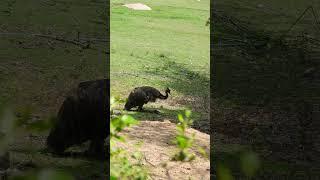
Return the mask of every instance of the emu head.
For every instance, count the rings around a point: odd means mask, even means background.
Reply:
[[[125,101],[124,111],[125,110],[130,110],[132,107],[131,103],[128,97]]]
[[[171,90],[167,87],[165,91],[165,93],[166,93],[170,94]]]
[[[131,103],[128,101],[125,103],[124,110],[130,110],[131,107]]]
[[[72,139],[70,138],[70,134],[68,134],[69,131],[66,124],[61,121],[54,127],[56,128],[52,129],[48,137],[47,138],[47,146],[49,150],[49,151],[60,154],[64,152],[66,148],[67,148],[72,145]]]

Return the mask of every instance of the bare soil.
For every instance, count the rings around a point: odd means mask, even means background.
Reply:
[[[177,150],[172,141],[176,133],[176,124],[166,120],[162,121],[140,121],[139,125],[135,126],[124,131],[123,133],[127,138],[127,143],[125,144],[119,143],[118,145],[126,149],[129,153],[137,150],[134,145],[142,141],[143,142],[142,146],[138,149],[144,156],[144,163],[148,169],[150,174],[153,179],[210,179],[210,162],[208,158],[202,156],[198,153],[196,148],[192,148],[191,151],[196,154],[196,160],[189,162],[183,162],[170,161],[171,157]],[[191,136],[195,132],[195,145],[203,148],[210,157],[210,136],[197,130],[191,128],[187,130],[187,134]],[[163,163],[167,163],[167,166],[163,166]]]

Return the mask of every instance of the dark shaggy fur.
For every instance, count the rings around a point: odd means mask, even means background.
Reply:
[[[146,104],[149,102],[155,102],[157,98],[158,99],[166,99],[168,98],[168,94],[170,94],[170,90],[168,87],[165,92],[166,94],[167,95],[162,95],[158,89],[148,86],[144,86],[142,87],[138,87],[133,90],[129,95],[127,103],[125,105],[125,110],[130,110],[131,108],[138,107],[138,110],[141,111],[144,104]]]
[[[47,145],[49,149],[56,153],[61,154],[70,146],[80,144],[90,139],[90,147],[88,152],[96,155],[100,154],[104,154],[104,140],[109,134],[109,79],[103,79],[101,80],[89,81],[80,83],[76,91],[65,99],[59,111],[56,124],[52,129],[47,139]]]

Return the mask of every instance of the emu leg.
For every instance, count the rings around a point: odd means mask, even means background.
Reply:
[[[138,111],[143,112],[144,111],[142,107],[144,106],[142,105],[138,107]]]
[[[156,110],[144,110],[144,112],[151,113],[160,114],[160,111]]]
[[[150,110],[142,109],[142,107],[140,108],[139,106],[138,111],[140,112],[151,113],[160,114],[160,111],[156,110]]]
[[[156,110],[152,111],[157,114],[160,114],[160,111]]]
[[[89,156],[98,158],[102,158],[102,159],[106,157],[106,153],[107,153],[104,148],[104,140],[98,139],[94,140],[91,140],[89,148],[85,153],[85,154]]]

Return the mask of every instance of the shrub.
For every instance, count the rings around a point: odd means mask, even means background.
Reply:
[[[121,142],[125,143],[126,141],[124,136],[119,133],[126,128],[138,124],[138,121],[131,116],[127,115],[119,115],[113,116],[113,107],[120,101],[112,97],[110,103],[111,104],[110,109],[111,114],[110,117],[111,121],[110,122],[110,180],[123,179],[130,179],[143,180],[148,178],[148,174],[146,170],[140,162],[142,158],[142,154],[138,152],[133,152],[131,156],[129,154],[125,149],[115,146],[116,142]],[[129,160],[129,156],[133,159],[135,163]]]

